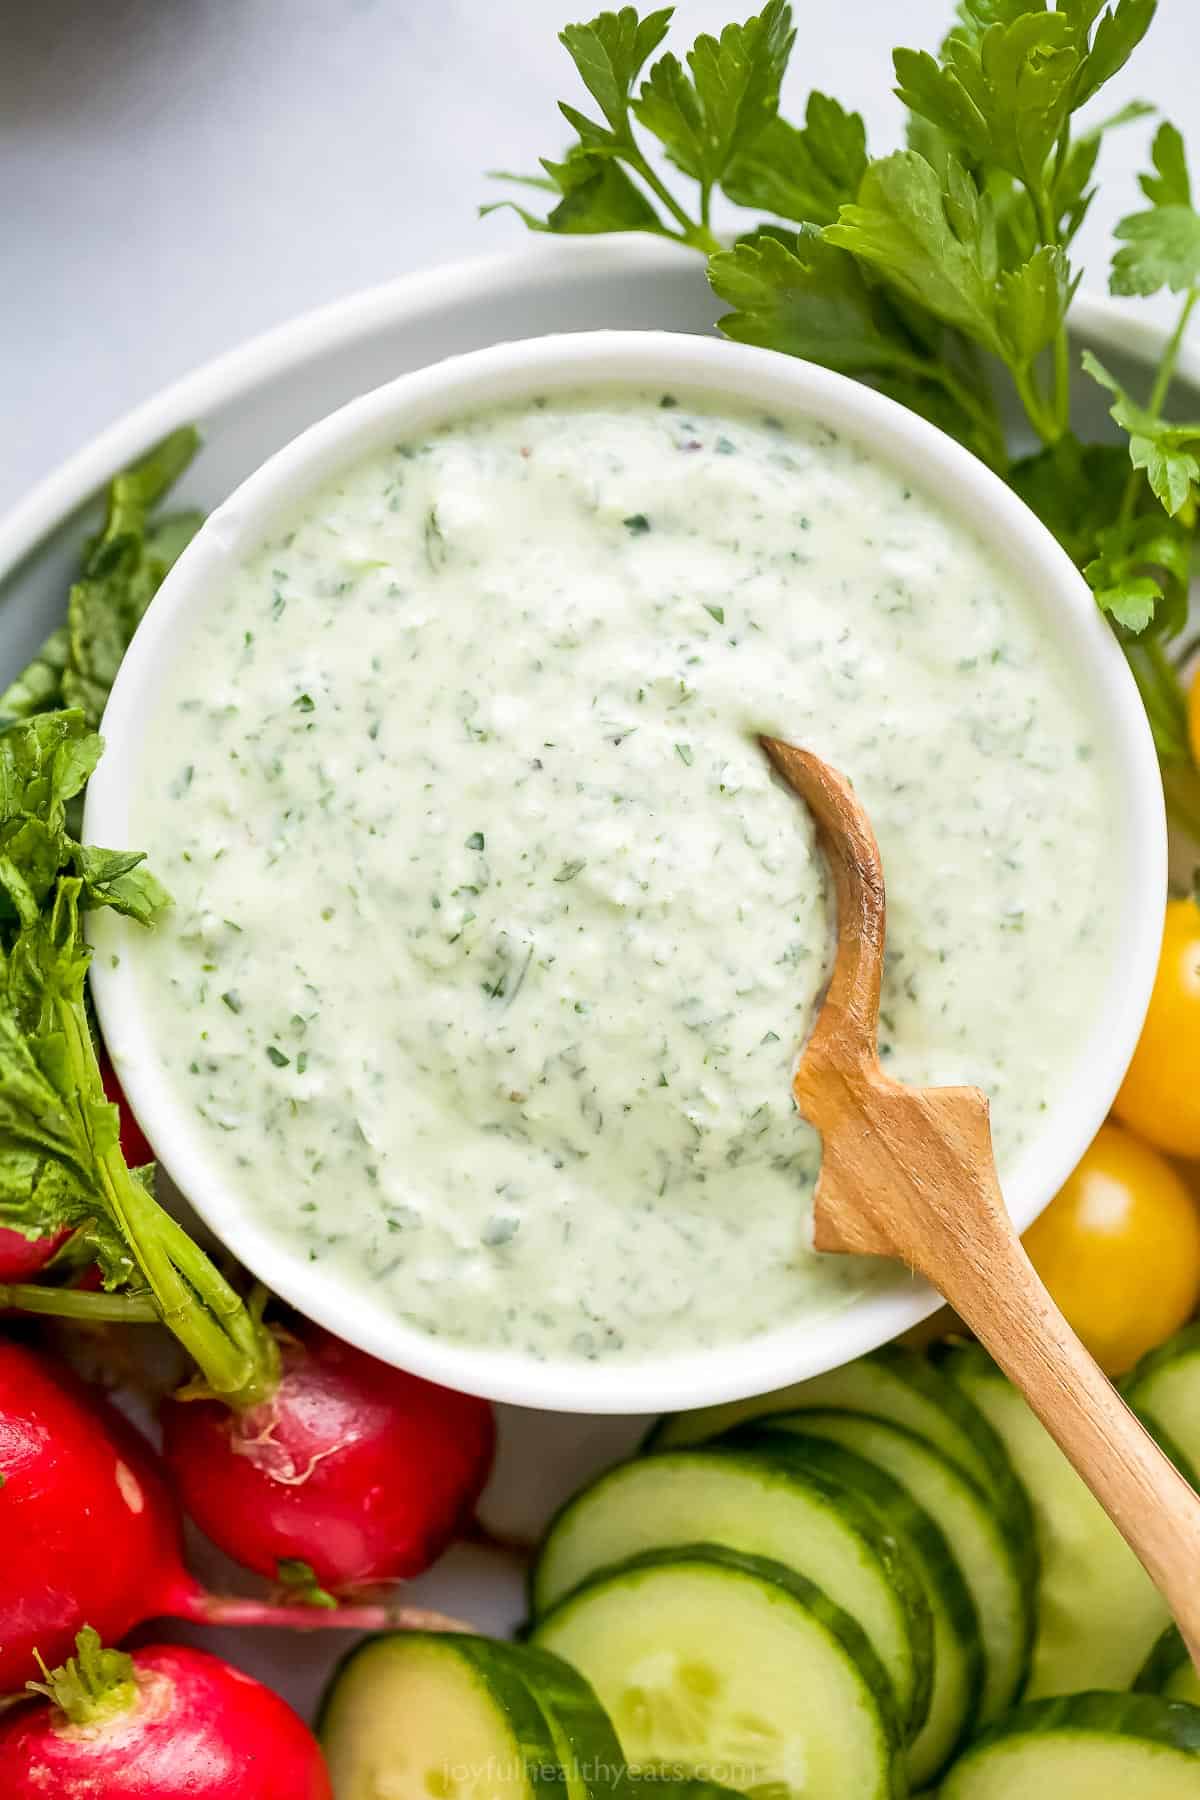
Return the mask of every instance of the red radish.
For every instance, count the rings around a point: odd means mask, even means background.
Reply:
[[[111,1643],[145,1619],[164,1615],[221,1624],[358,1627],[376,1630],[388,1625],[446,1626],[453,1623],[417,1609],[364,1606],[322,1610],[209,1595],[183,1567],[180,1516],[153,1451],[127,1422],[54,1363],[18,1345],[0,1340],[0,1673],[0,1694],[11,1693],[36,1674],[35,1651],[54,1664],[68,1657],[76,1632],[90,1623]]]
[[[67,1229],[52,1236],[30,1239],[15,1231],[0,1226],[0,1284],[26,1282],[39,1273],[70,1234]]]
[[[85,1629],[78,1636],[78,1655],[34,1687],[50,1702],[20,1707],[0,1722],[0,1793],[11,1800],[229,1800],[334,1800],[330,1779],[315,1738],[296,1713],[265,1686],[207,1652],[176,1646],[149,1646],[129,1654],[103,1649],[97,1633]]]
[[[281,1338],[282,1371],[270,1398],[240,1413],[212,1401],[173,1400],[163,1409],[164,1456],[186,1511],[227,1554],[251,1569],[277,1579],[291,1563],[307,1566],[320,1586],[336,1592],[413,1575],[426,1568],[469,1521],[491,1465],[495,1423],[490,1405],[384,1364],[315,1327],[305,1325],[302,1338]]]

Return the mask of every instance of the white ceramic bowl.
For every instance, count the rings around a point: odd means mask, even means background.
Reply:
[[[89,787],[85,828],[89,842],[130,844],[130,801],[144,763],[156,753],[146,727],[163,673],[186,645],[189,621],[286,512],[338,470],[383,444],[504,401],[585,386],[659,385],[812,417],[866,443],[876,456],[903,466],[1007,562],[1044,618],[1047,636],[1066,645],[1114,753],[1113,827],[1117,851],[1113,871],[1121,955],[1058,1103],[1004,1185],[1010,1213],[1024,1230],[1062,1183],[1104,1118],[1136,1042],[1156,966],[1165,891],[1166,841],[1160,781],[1145,714],[1127,666],[1079,574],[1054,539],[1003,483],[961,447],[903,408],[842,377],[776,353],[659,332],[598,332],[519,341],[464,355],[408,375],[351,403],[301,435],[256,471],[211,517],[163,585],[125,658],[102,725],[108,749]],[[239,1192],[216,1165],[186,1101],[157,1059],[128,949],[115,968],[106,953],[123,927],[98,914],[93,985],[103,1033],[132,1107],[168,1173],[215,1233],[259,1278],[299,1310],[376,1356],[457,1388],[528,1406],[587,1412],[635,1412],[695,1406],[757,1393],[838,1365],[908,1328],[938,1304],[931,1290],[901,1274],[831,1316],[797,1322],[743,1343],[610,1365],[547,1362],[523,1354],[438,1342],[402,1323],[368,1290],[345,1286],[243,1210]]]

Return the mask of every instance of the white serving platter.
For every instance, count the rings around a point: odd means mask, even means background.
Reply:
[[[128,414],[72,457],[0,521],[0,687],[19,669],[60,619],[82,540],[99,518],[99,500],[108,477],[178,425],[193,420],[203,431],[204,446],[173,499],[210,509],[268,455],[312,422],[362,392],[444,356],[514,338],[611,326],[710,333],[720,312],[696,255],[668,244],[632,237],[535,241],[527,248],[405,277],[302,316],[209,363]],[[483,1509],[487,1525],[506,1536],[528,1538],[568,1492],[637,1443],[646,1419],[547,1414],[502,1407],[499,1460]],[[218,1651],[278,1689],[309,1717],[331,1666],[350,1640],[347,1634],[193,1630],[154,1626],[141,1637],[187,1637]],[[523,1614],[520,1558],[476,1545],[462,1545],[406,1591],[406,1597],[474,1621],[483,1631],[508,1632]],[[1137,386],[1138,370],[1158,355],[1165,335],[1105,298],[1082,295],[1072,311],[1073,333]],[[193,1563],[213,1586],[247,1586],[249,1581],[201,1545],[194,1545]],[[1088,383],[1080,396],[1089,430],[1101,438],[1109,431],[1102,392]],[[1200,407],[1200,341],[1193,342],[1180,357],[1178,377]]]

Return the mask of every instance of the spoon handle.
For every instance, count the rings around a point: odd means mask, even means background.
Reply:
[[[1200,1498],[1144,1429],[1070,1327],[1033,1268],[1008,1217],[993,1176],[994,1193],[963,1208],[971,1218],[969,1237],[930,1232],[921,1245],[920,1270],[944,1295],[1023,1394],[1031,1408],[1101,1504],[1167,1600],[1194,1663],[1200,1670]]]
[[[1128,1408],[1069,1326],[1031,1265],[1008,1216],[996,1174],[986,1098],[977,1088],[911,1088],[892,1079],[878,1064],[877,1032],[886,906],[880,854],[868,819],[847,780],[811,753],[772,737],[761,745],[778,773],[809,805],[834,878],[839,942],[828,991],[796,1070],[793,1085],[798,1109],[822,1135],[822,1165],[815,1196],[814,1243],[817,1250],[896,1257],[936,1287],[987,1347],[1114,1523],[1165,1598],[1200,1671],[1200,1500]]]

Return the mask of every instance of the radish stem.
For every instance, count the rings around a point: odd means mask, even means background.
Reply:
[[[127,1168],[117,1137],[107,1129],[111,1114],[82,1004],[68,994],[60,994],[56,1005],[59,1022],[76,1077],[78,1125],[92,1152],[94,1172],[108,1211],[129,1245],[161,1318],[188,1351],[213,1393],[237,1409],[258,1405],[271,1394],[279,1376],[279,1355],[273,1338],[207,1256]]]
[[[382,1602],[373,1604],[340,1604],[331,1609],[219,1596],[198,1590],[191,1603],[179,1611],[178,1616],[209,1624],[227,1626],[285,1627],[291,1629],[337,1628],[370,1631],[405,1629],[436,1632],[472,1633],[476,1626],[431,1609]]]
[[[134,1324],[160,1322],[160,1310],[150,1295],[145,1293],[103,1293],[25,1283],[0,1284],[0,1310],[13,1310],[25,1313],[69,1318],[85,1322]]]

